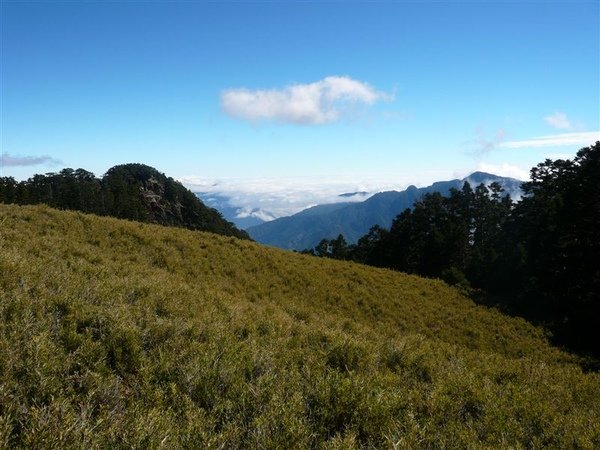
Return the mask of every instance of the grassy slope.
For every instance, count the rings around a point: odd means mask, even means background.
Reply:
[[[539,330],[523,321],[477,306],[444,283],[349,263],[297,255],[222,236],[35,207],[0,206],[0,446],[47,447],[240,447],[380,446],[387,447],[600,447],[600,376],[582,373],[571,356],[552,348]]]

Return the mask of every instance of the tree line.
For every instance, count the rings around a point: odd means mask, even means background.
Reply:
[[[217,210],[207,207],[190,191],[180,183],[151,167],[141,164],[125,164],[111,167],[101,179],[87,170],[66,168],[57,173],[37,174],[25,181],[17,181],[12,177],[0,177],[0,202],[20,204],[45,204],[52,207],[146,222],[212,232],[249,239],[247,233],[238,229],[231,223],[225,220]]]
[[[315,248],[303,251],[318,256],[349,260],[424,276],[441,278],[505,309],[547,326],[558,342],[600,356],[600,141],[591,146],[581,149],[573,160],[546,160],[530,170],[530,180],[521,186],[525,196],[518,202],[513,202],[497,183],[472,187],[466,182],[461,190],[453,189],[447,198],[438,193],[427,194],[396,217],[389,229],[375,226],[354,245],[348,245],[342,235],[334,239],[323,239]]]

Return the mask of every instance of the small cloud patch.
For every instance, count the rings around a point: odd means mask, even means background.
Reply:
[[[477,138],[469,141],[466,143],[469,148],[469,153],[475,157],[479,158],[493,151],[500,146],[505,139],[506,135],[506,131],[502,129],[497,130],[495,134],[491,137],[486,137],[484,128],[477,128]]]
[[[556,111],[555,113],[544,118],[544,121],[551,126],[555,128],[564,130],[568,130],[574,128],[570,121],[567,117],[565,113]]]
[[[27,166],[46,165],[56,165],[62,163],[56,159],[49,156],[12,156],[6,153],[1,155],[2,166],[11,167]]]

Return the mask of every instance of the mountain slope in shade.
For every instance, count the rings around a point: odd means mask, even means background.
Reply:
[[[513,198],[520,197],[520,181],[512,178],[502,177],[483,172],[476,172],[465,178],[433,183],[431,186],[420,188],[411,185],[404,191],[388,191],[379,193],[362,202],[354,203],[342,203],[327,205],[319,205],[291,216],[278,219],[256,226],[246,229],[253,239],[261,243],[287,249],[301,250],[314,247],[323,238],[333,239],[341,233],[349,243],[354,243],[374,225],[389,227],[395,217],[405,209],[410,207],[426,193],[437,192],[447,195],[452,188],[460,189],[467,180],[474,187],[482,183],[489,184],[495,181],[501,184],[507,193]]]

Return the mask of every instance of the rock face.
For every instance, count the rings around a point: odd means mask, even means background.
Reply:
[[[141,198],[149,212],[153,222],[162,223],[167,223],[172,220],[179,221],[184,220],[182,212],[183,204],[176,198],[168,201],[165,197],[165,185],[154,177],[150,177],[148,180],[144,180],[139,188]]]

